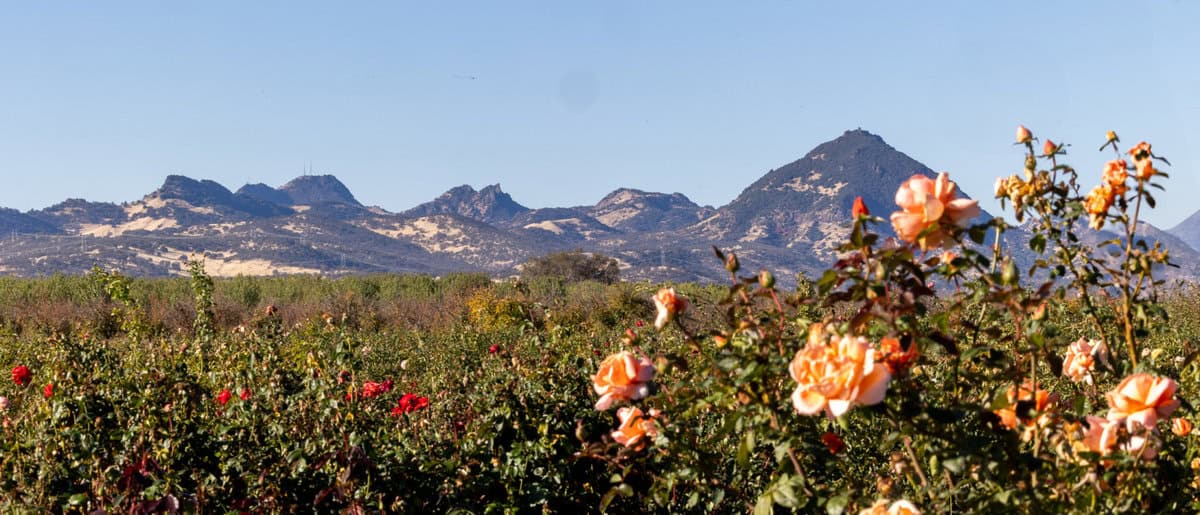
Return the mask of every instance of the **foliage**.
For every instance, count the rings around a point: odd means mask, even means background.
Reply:
[[[620,274],[620,269],[616,260],[598,253],[586,253],[581,250],[553,253],[532,259],[521,266],[521,276],[523,280],[530,281],[542,278],[550,278],[569,283],[584,281],[592,281],[608,284],[618,282]]]

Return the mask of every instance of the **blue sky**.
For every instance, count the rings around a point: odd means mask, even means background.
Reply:
[[[1192,198],[1200,182],[1200,68],[1199,3],[1182,1],[1133,4],[1097,2],[809,2],[797,3],[635,2],[261,2],[4,2],[0,17],[0,177],[0,206],[28,210],[73,197],[119,202],[139,199],[172,173],[216,180],[233,189],[249,181],[281,185],[311,164],[316,172],[337,174],[362,202],[400,212],[459,184],[497,184],[529,207],[592,204],[617,186],[686,194],[698,203],[722,206],[758,177],[851,128],[863,127],[935,170],[946,170],[993,213],[992,179],[1020,170],[1019,149],[1010,145],[1016,125],[1023,122],[1039,136],[1070,142],[1071,162],[1097,182],[1105,155],[1096,152],[1106,130],[1116,130],[1128,146],[1143,138],[1174,163],[1160,206],[1147,219],[1170,228],[1200,207]]]

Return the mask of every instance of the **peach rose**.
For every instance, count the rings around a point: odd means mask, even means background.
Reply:
[[[1053,142],[1048,139],[1044,142],[1043,149],[1043,154],[1047,156],[1054,156],[1057,152],[1057,145]]]
[[[1093,452],[1105,457],[1118,449],[1119,432],[1122,426],[1121,422],[1089,415],[1085,418],[1087,427],[1080,442],[1080,450]],[[1144,460],[1152,460],[1157,454],[1157,445],[1144,436],[1132,436],[1129,441],[1119,447],[1120,450],[1137,455]],[[1101,461],[1107,465],[1112,462]]]
[[[1085,382],[1092,385],[1093,380],[1091,374],[1095,366],[1095,354],[1099,348],[1099,342],[1095,340],[1088,340],[1081,338],[1070,345],[1064,357],[1063,364],[1063,375],[1069,377],[1075,382]]]
[[[632,352],[623,351],[606,358],[600,365],[599,370],[593,378],[593,385],[595,392],[601,396],[595,406],[596,410],[606,410],[617,400],[633,400],[643,398],[649,394],[649,382],[653,380],[656,370],[648,357],[636,357]]]
[[[1183,437],[1189,436],[1193,428],[1193,424],[1188,420],[1184,418],[1173,418],[1171,421],[1171,431],[1178,436]]]
[[[1119,420],[1114,420],[1088,415],[1086,419],[1087,428],[1080,443],[1081,450],[1093,452],[1106,456],[1115,450],[1121,450],[1137,456],[1144,460],[1151,460],[1155,458],[1158,452],[1159,444],[1152,434],[1153,430],[1137,424],[1124,424],[1130,436],[1128,441],[1118,447],[1118,441],[1123,423]]]
[[[1138,373],[1125,378],[1116,388],[1106,394],[1110,407],[1107,417],[1111,420],[1126,420],[1139,423],[1147,428],[1154,429],[1160,417],[1168,417],[1180,406],[1180,401],[1173,398],[1178,386],[1174,380],[1143,373]]]
[[[993,412],[1001,419],[1001,424],[1010,429],[1022,428],[1022,438],[1028,440],[1038,428],[1047,426],[1052,420],[1059,401],[1059,395],[1040,389],[1035,389],[1027,379],[1020,388],[1010,387],[1006,393],[1009,406]],[[1016,412],[1017,404],[1023,401],[1033,401],[1036,414],[1034,419],[1026,419]]]
[[[1019,125],[1016,132],[1016,139],[1017,143],[1027,143],[1031,141],[1032,137],[1031,131],[1024,126],[1023,125]]]
[[[859,512],[859,515],[920,515],[921,512],[910,502],[906,500],[899,500],[894,502],[889,505],[887,499],[883,499],[877,501],[870,507]]]
[[[611,437],[617,442],[627,447],[641,447],[646,441],[657,437],[657,428],[652,418],[647,418],[640,409],[632,407],[625,407],[617,409],[617,415],[620,421],[619,428],[611,433]]]
[[[654,324],[656,328],[661,330],[664,326],[672,321],[677,314],[686,311],[688,307],[688,300],[684,297],[677,295],[674,288],[664,288],[659,290],[653,298],[657,309],[657,317]]]
[[[895,202],[903,210],[892,213],[891,220],[893,227],[899,238],[910,243],[918,242],[923,250],[940,245],[944,236],[938,228],[940,223],[950,224],[962,228],[972,218],[981,214],[977,201],[956,197],[956,184],[950,180],[947,172],[941,172],[935,180],[921,175],[914,175],[903,184],[896,193]],[[930,228],[935,229],[921,237],[922,232]]]
[[[832,335],[832,341],[825,343],[813,343],[810,330],[810,342],[796,354],[789,367],[789,374],[799,384],[792,395],[793,406],[800,414],[811,415],[823,412],[830,418],[841,416],[855,404],[872,405],[883,400],[891,375],[886,366],[876,362],[877,351],[862,337]]]

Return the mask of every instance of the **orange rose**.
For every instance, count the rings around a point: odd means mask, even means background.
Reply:
[[[890,373],[895,374],[912,366],[919,354],[916,343],[912,343],[907,351],[902,348],[899,340],[889,337],[881,338],[879,349],[879,353],[882,357],[882,361],[888,369]]]
[[[1144,141],[1142,141],[1129,150],[1128,154],[1132,156],[1135,161],[1139,161],[1151,157],[1151,144]]]
[[[895,202],[903,210],[892,213],[891,220],[893,227],[899,238],[910,243],[918,242],[923,250],[941,245],[944,235],[938,228],[940,222],[964,228],[969,219],[979,215],[980,209],[976,200],[956,198],[956,184],[948,179],[948,173],[942,171],[935,180],[921,175],[914,175],[902,185],[896,193]],[[922,232],[930,228],[936,228],[922,237]]]
[[[1091,374],[1095,366],[1094,354],[1098,349],[1099,342],[1094,340],[1087,340],[1082,338],[1070,345],[1064,357],[1063,364],[1063,375],[1069,377],[1075,382],[1085,382],[1091,385],[1093,380]]]
[[[1032,140],[1032,136],[1031,131],[1024,126],[1020,124],[1017,129],[1016,134],[1017,143],[1027,143]]]
[[[1089,215],[1090,220],[1089,225],[1094,229],[1098,230],[1102,228],[1105,220],[1105,216],[1115,200],[1115,192],[1107,183],[1103,183],[1090,191],[1085,199],[1084,204],[1085,210]]]
[[[1139,423],[1147,428],[1153,429],[1160,417],[1168,417],[1180,406],[1180,401],[1173,398],[1178,386],[1174,380],[1143,373],[1138,373],[1125,378],[1116,388],[1106,394],[1110,407],[1107,417],[1111,420],[1126,420]]]
[[[653,380],[656,371],[648,357],[637,357],[629,351],[623,351],[606,358],[600,365],[599,371],[593,378],[593,385],[595,392],[601,396],[595,406],[596,410],[606,410],[617,400],[633,400],[642,398],[649,394],[649,382]]]
[[[886,366],[876,362],[877,351],[871,347],[863,337],[833,335],[832,341],[825,343],[815,343],[811,341],[794,358],[789,366],[789,373],[798,384],[792,396],[794,407],[800,414],[811,415],[823,412],[830,418],[841,416],[855,404],[872,405],[883,400],[891,375]]]
[[[1157,171],[1153,166],[1153,163],[1151,159],[1143,159],[1135,161],[1136,177],[1140,181],[1147,181],[1155,175]]]
[[[1127,190],[1126,181],[1128,177],[1127,164],[1124,160],[1117,159],[1107,162],[1102,177],[1104,184],[1108,185],[1113,191],[1113,195],[1118,196],[1124,194]]]
[[[659,290],[653,298],[657,309],[657,317],[654,324],[656,328],[661,330],[664,326],[672,321],[677,314],[686,311],[688,307],[688,300],[684,297],[677,295],[674,288],[664,288]]]
[[[1059,395],[1040,389],[1034,389],[1031,383],[1027,380],[1020,388],[1010,387],[1007,392],[1008,407],[993,411],[1001,420],[1002,425],[1010,429],[1017,429],[1019,425],[1022,426],[1022,439],[1032,438],[1034,431],[1049,424],[1053,417],[1053,413],[1059,401]],[[1034,401],[1035,418],[1030,419],[1023,418],[1023,414],[1016,413],[1017,404],[1022,401]]]
[[[1183,437],[1189,436],[1193,428],[1193,424],[1188,420],[1184,418],[1173,418],[1171,421],[1171,431],[1178,436]]]
[[[657,428],[652,418],[647,418],[640,409],[632,407],[625,407],[617,409],[617,415],[620,421],[619,428],[611,433],[611,437],[617,442],[627,447],[641,447],[648,440],[657,437]]]

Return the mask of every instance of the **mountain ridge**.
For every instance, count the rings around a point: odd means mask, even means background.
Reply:
[[[881,137],[858,128],[816,146],[805,155],[759,176],[729,203],[716,208],[695,203],[682,193],[660,193],[617,187],[590,206],[527,208],[494,183],[477,190],[469,185],[455,186],[432,200],[399,212],[363,206],[335,175],[302,175],[278,187],[247,183],[234,192],[214,181],[169,174],[160,187],[137,201],[116,204],[74,199],[27,213],[0,209],[0,235],[10,235],[0,248],[0,273],[25,276],[83,272],[95,264],[137,275],[175,275],[183,273],[181,263],[190,256],[203,256],[215,275],[306,273],[333,275],[385,272],[447,273],[457,271],[481,271],[496,276],[514,275],[524,261],[542,254],[575,248],[609,254],[620,262],[623,277],[634,280],[724,281],[728,276],[711,255],[712,245],[737,251],[747,269],[770,268],[785,282],[799,272],[816,273],[837,258],[836,248],[849,235],[852,199],[862,196],[870,209],[882,214],[893,209],[896,187],[914,175],[934,176],[933,170],[887,144]],[[1187,277],[1200,275],[1200,254],[1177,244],[1171,256],[1179,258]],[[1173,243],[1186,242],[1185,236],[1147,226],[1141,233]],[[884,223],[877,229],[889,237],[892,228]]]

